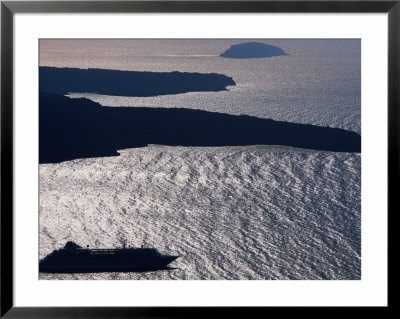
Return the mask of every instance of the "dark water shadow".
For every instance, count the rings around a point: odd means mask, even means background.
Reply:
[[[244,43],[233,45],[230,48],[220,55],[222,57],[239,59],[260,58],[264,58],[278,56],[283,56],[288,55],[279,47],[257,42],[251,42],[247,43]]]
[[[188,109],[149,108],[123,107],[103,107],[99,104],[87,99],[71,99],[60,95],[50,94],[40,94],[39,109],[39,163],[54,163],[81,158],[112,156],[117,156],[119,149],[142,147],[152,144],[176,146],[233,146],[256,145],[282,145],[308,149],[339,152],[361,152],[361,137],[357,133],[340,129],[276,121],[243,115],[239,116]]]
[[[142,273],[149,272],[166,271],[170,271],[175,269],[176,268],[171,268],[167,266],[164,267],[162,266],[158,267],[154,267],[136,268],[128,268],[124,270],[119,269],[122,267],[113,268],[111,267],[96,269],[95,268],[91,269],[84,270],[80,269],[74,269],[73,267],[70,269],[60,269],[62,270],[56,269],[44,270],[44,271],[39,268],[39,272],[41,273],[58,274],[74,274],[107,273],[113,272],[122,273]]]
[[[49,67],[39,67],[39,82],[40,92],[46,93],[67,94],[68,92],[75,93],[94,93],[106,95],[144,97],[162,95],[204,91],[220,91],[227,90],[227,86],[236,85],[232,78],[221,74],[212,73],[208,74],[179,72],[147,72],[94,69],[61,68]]]

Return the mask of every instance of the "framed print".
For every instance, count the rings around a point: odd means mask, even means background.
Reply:
[[[389,212],[398,208],[394,191],[398,186],[399,22],[400,4],[396,1],[212,1],[61,1],[35,2],[4,1],[1,5],[1,90],[1,314],[10,317],[167,317],[192,316],[194,312],[223,314],[225,307],[236,307],[239,312],[261,307],[389,307],[388,240]]]

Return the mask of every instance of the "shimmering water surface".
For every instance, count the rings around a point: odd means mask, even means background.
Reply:
[[[323,152],[275,146],[260,145],[236,147],[178,147],[151,145],[144,148],[121,150],[120,156],[76,160],[55,164],[40,164],[40,236],[39,259],[70,241],[94,247],[119,247],[119,238],[126,238],[131,245],[155,247],[163,253],[182,256],[171,264],[174,270],[143,273],[113,273],[62,275],[39,274],[42,279],[361,279],[361,215],[360,194],[361,154]],[[84,93],[69,93],[70,98],[86,97],[105,106],[187,108],[234,114],[242,114],[284,121],[342,128],[361,133],[360,54],[360,40],[257,40],[283,49],[289,55],[262,59],[231,59],[218,56],[232,45],[255,40],[40,40],[40,66],[92,68],[164,72],[173,71],[211,73],[221,73],[233,78],[237,84],[222,92],[200,92],[152,97],[121,97]]]

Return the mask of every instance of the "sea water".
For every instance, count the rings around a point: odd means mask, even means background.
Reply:
[[[55,164],[40,164],[39,259],[71,240],[81,245],[101,248],[120,247],[120,239],[126,239],[131,246],[155,247],[162,253],[181,256],[170,265],[172,270],[141,273],[56,274],[40,274],[40,279],[345,279],[361,279],[361,154],[324,152],[278,146],[260,145],[233,147],[180,147],[149,145],[148,147],[120,150],[120,156],[73,160]],[[112,69],[139,71],[220,73],[232,77],[236,84],[221,92],[200,92],[150,97],[120,97],[81,92],[67,94],[71,98],[88,98],[105,106],[188,108],[238,115],[242,114],[283,121],[341,128],[361,133],[361,42],[357,40],[306,40],[302,39],[270,40],[101,40],[40,40],[40,66]],[[232,45],[251,41],[256,41],[278,46],[289,55],[256,59],[231,59],[218,56]]]

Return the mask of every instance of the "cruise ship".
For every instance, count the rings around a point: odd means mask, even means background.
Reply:
[[[83,273],[106,272],[139,272],[161,270],[172,269],[167,266],[172,262],[180,256],[174,256],[164,255],[153,248],[136,248],[126,247],[126,242],[124,242],[122,248],[110,249],[89,249],[88,245],[85,249],[70,240],[62,249],[55,250],[44,258],[39,263],[39,272],[54,273]]]

